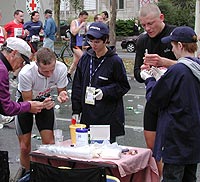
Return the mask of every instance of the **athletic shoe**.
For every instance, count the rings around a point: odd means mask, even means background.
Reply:
[[[15,176],[14,177],[13,181],[16,182],[21,178],[23,177],[26,172],[25,168],[24,168],[20,166]]]
[[[0,123],[4,125],[11,123],[13,120],[14,122],[14,116],[3,116],[2,114],[2,121]]]

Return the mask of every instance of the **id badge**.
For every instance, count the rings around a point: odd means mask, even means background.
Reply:
[[[85,101],[86,104],[95,105],[95,101],[94,97],[95,93],[95,87],[91,87],[87,86],[86,88]]]
[[[22,36],[22,28],[14,28],[14,35],[15,37]]]

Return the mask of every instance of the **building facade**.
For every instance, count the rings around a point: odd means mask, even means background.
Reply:
[[[3,17],[2,22],[0,22],[1,26],[8,22],[12,20],[13,20],[13,12],[17,9],[23,10],[25,14],[25,21],[31,20],[29,15],[28,12],[30,12],[30,7],[27,7],[31,5],[33,5],[31,7],[36,7],[35,4],[39,4],[39,8],[37,9],[39,12],[41,21],[44,22],[44,12],[46,8],[54,10],[54,0],[1,0],[0,3],[0,8],[2,12]],[[116,0],[117,2],[117,19],[133,19],[138,17],[139,7],[140,9],[141,4],[147,3],[155,1],[157,2],[157,0]],[[89,15],[92,16],[103,11],[108,11],[109,14],[110,12],[110,1],[106,0],[83,0],[84,10],[88,11]],[[71,4],[70,5],[70,0],[61,0],[60,9],[60,19],[63,19],[70,20],[75,18],[79,12],[75,12]]]

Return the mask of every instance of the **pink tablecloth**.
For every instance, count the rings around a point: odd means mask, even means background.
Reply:
[[[106,160],[98,158],[96,158],[89,160],[88,159],[72,158],[78,161],[94,162],[105,163],[111,163],[116,164],[118,168],[115,168],[118,170],[113,169],[113,172],[116,177],[120,178],[121,182],[126,182],[130,181],[131,175],[134,174],[133,179],[134,182],[159,182],[159,178],[158,171],[155,160],[152,156],[152,153],[150,149],[133,147],[128,147],[129,149],[138,151],[136,152],[138,153],[134,155],[126,154],[127,155],[123,154],[122,155],[120,160]],[[64,145],[69,146],[69,141],[65,141],[62,143],[62,147]],[[56,156],[60,158],[67,159],[68,157],[66,156]],[[35,161],[40,162],[42,161],[38,161],[38,159],[31,157],[34,158],[31,160]],[[41,153],[40,151],[35,151],[33,152],[37,152]]]

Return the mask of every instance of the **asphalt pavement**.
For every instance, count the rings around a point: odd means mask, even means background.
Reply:
[[[125,129],[126,133],[125,136],[117,138],[117,143],[121,145],[143,147],[145,147],[145,143],[143,133],[143,123],[142,121],[145,102],[145,89],[144,85],[137,82],[134,78],[133,73],[128,73],[128,79],[131,86],[131,90],[124,96],[125,120],[126,119],[125,125]],[[14,177],[19,167],[19,146],[18,141],[15,130],[15,126],[13,122],[1,129],[0,130],[0,150],[5,150],[9,151],[9,162],[11,177]],[[56,102],[56,107],[55,111],[56,115],[56,128],[63,130],[64,139],[70,139],[69,131],[69,127],[71,116],[71,102],[69,102],[61,105]],[[32,150],[35,150],[41,143],[40,137],[35,125],[34,125],[32,133],[33,134],[32,141]],[[128,53],[124,50],[121,50],[120,46],[120,42],[117,42],[117,48],[119,56],[123,58],[129,58],[134,62],[135,53]],[[14,100],[16,98],[14,97],[16,89],[11,87],[10,91]],[[200,171],[198,171],[198,182],[200,182]],[[68,86],[69,94],[71,89],[71,83]]]

